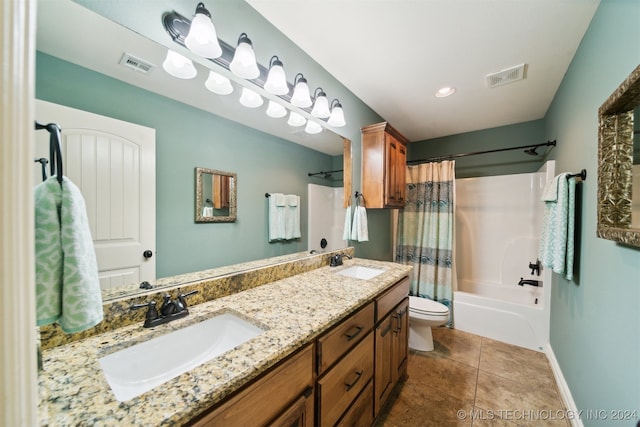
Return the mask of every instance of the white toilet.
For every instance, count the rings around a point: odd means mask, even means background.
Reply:
[[[409,296],[409,348],[420,351],[432,351],[434,348],[431,327],[439,326],[447,323],[449,319],[449,311],[448,307],[438,302],[424,298],[413,296]]]

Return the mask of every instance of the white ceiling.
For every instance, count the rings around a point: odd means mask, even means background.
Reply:
[[[412,141],[422,140],[543,118],[598,5],[598,0],[244,0],[262,15],[365,103]],[[288,127],[285,120],[268,118],[264,113],[266,106],[253,110],[240,106],[235,95],[219,96],[202,89],[207,74],[205,69],[200,69],[197,77],[190,81],[178,81],[157,68],[146,76],[117,64],[125,51],[159,66],[164,59],[166,48],[69,0],[38,0],[37,49],[41,51],[240,123],[251,123],[252,127],[330,155],[342,155],[342,138],[328,130],[316,135],[308,135],[302,129]],[[485,85],[485,75],[523,63],[527,64],[526,79],[491,89]],[[442,85],[455,86],[458,92],[447,98],[435,98],[434,93]],[[348,119],[349,106],[343,105]],[[157,8],[167,8],[159,1]]]
[[[598,5],[598,0],[265,0],[245,0],[365,103],[412,141],[416,141],[534,120],[543,118],[561,82]],[[485,76],[523,63],[527,65],[526,79],[489,89],[485,83]],[[448,98],[436,98],[433,93],[444,85],[456,87],[457,92]]]

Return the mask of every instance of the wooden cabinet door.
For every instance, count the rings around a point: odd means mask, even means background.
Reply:
[[[395,158],[394,168],[394,172],[396,177],[395,179],[396,202],[399,207],[403,207],[405,203],[406,183],[406,158],[407,154],[405,145],[398,141],[397,148],[397,152]]]
[[[394,374],[394,383],[405,376],[408,358],[408,314],[409,300],[407,298],[395,308],[393,316],[394,318],[395,328],[393,332],[394,338],[393,358]]]
[[[380,322],[376,328],[375,359],[374,402],[374,416],[376,417],[389,396],[393,387],[393,380],[396,369],[393,365],[393,358],[392,356],[394,335],[392,331],[392,316],[390,315]]]
[[[308,392],[299,397],[291,406],[275,419],[267,424],[271,427],[313,427],[314,413],[314,400],[313,387],[309,387]]]

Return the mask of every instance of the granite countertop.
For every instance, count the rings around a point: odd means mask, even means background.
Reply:
[[[341,267],[322,267],[232,295],[190,307],[190,316],[148,330],[139,325],[132,325],[44,351],[43,356],[44,370],[39,372],[39,411],[40,425],[60,426],[77,425],[122,426],[183,425],[306,344],[311,342],[323,332],[372,299],[386,288],[410,273],[412,267],[394,263],[360,259],[346,260]],[[99,358],[134,343],[141,342],[213,316],[229,310],[268,329],[253,339],[185,373],[146,393],[124,402],[116,400],[98,363]],[[368,280],[355,279],[334,273],[353,265],[360,265],[385,269],[384,273]]]

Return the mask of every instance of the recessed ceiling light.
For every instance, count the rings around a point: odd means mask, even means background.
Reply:
[[[449,96],[455,93],[456,89],[453,87],[447,86],[445,86],[441,88],[435,93],[435,96],[441,98]]]

